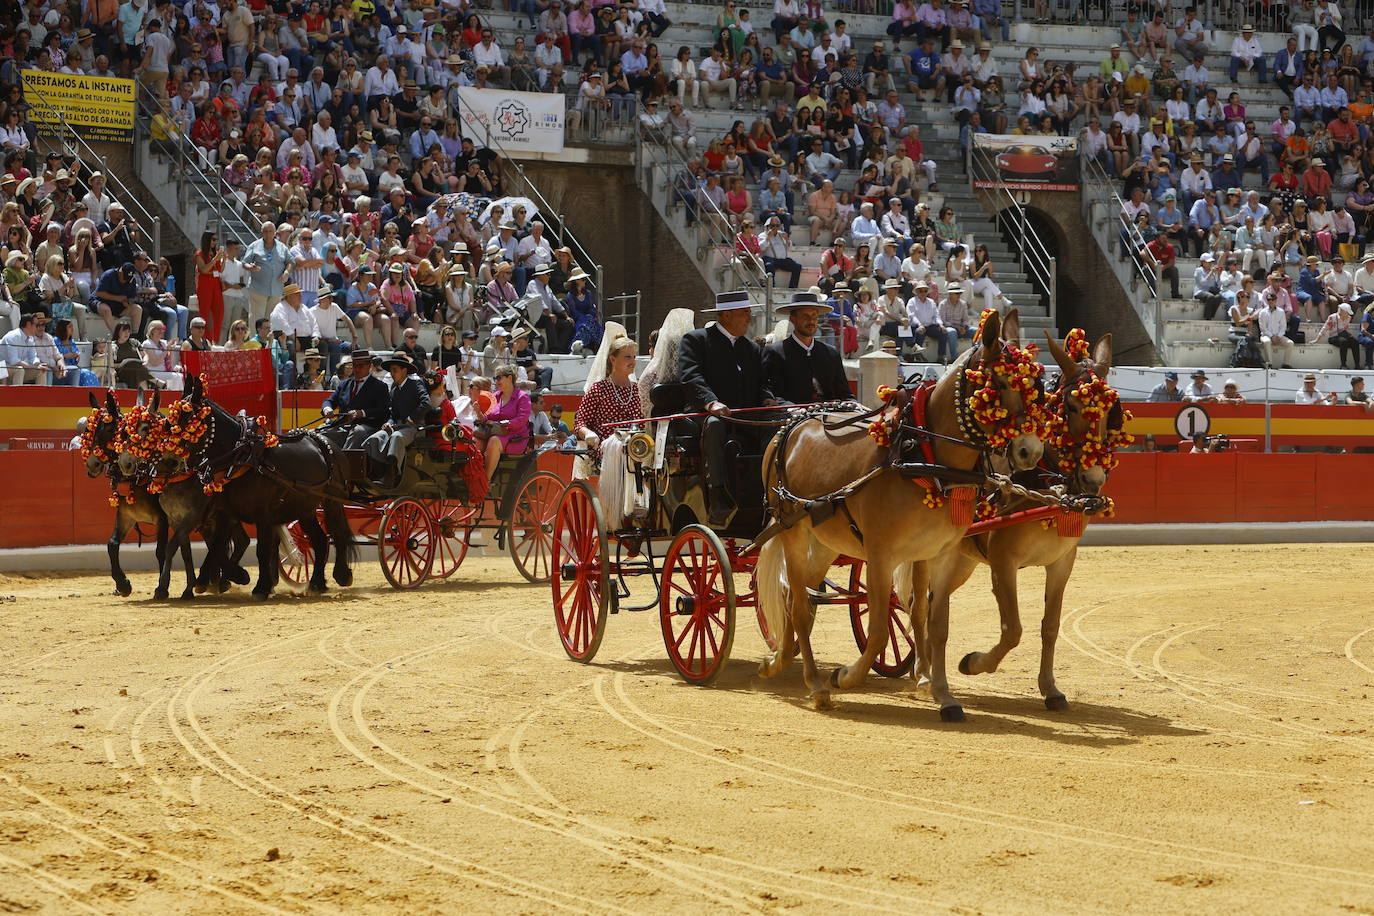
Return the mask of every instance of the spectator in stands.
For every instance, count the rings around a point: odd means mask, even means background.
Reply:
[[[792,256],[792,245],[789,232],[776,214],[767,218],[764,231],[759,238],[759,253],[767,272],[775,275],[780,271],[792,274],[788,288],[797,289],[803,267]]]
[[[1152,389],[1148,398],[1149,402],[1179,402],[1183,400],[1183,392],[1178,386],[1179,377],[1177,372],[1171,370],[1165,372],[1163,381]]]
[[[940,321],[948,340],[948,358],[946,362],[952,361],[958,354],[958,342],[960,338],[971,339],[973,334],[973,320],[968,304],[963,298],[964,287],[957,283],[951,283],[946,290],[946,298],[941,302],[939,311]]]
[[[1359,369],[1359,346],[1356,336],[1360,329],[1353,317],[1353,309],[1349,303],[1341,302],[1335,311],[1327,317],[1313,343],[1320,343],[1325,340],[1338,350],[1342,369],[1347,369],[1347,352],[1353,364],[1348,368]]]
[[[1272,288],[1267,288],[1261,295],[1264,305],[1256,319],[1260,334],[1260,347],[1267,367],[1272,368],[1276,365],[1274,351],[1278,347],[1282,352],[1278,365],[1285,369],[1292,368],[1291,361],[1295,343],[1287,336],[1288,324],[1288,314],[1280,307],[1278,293]]]
[[[1182,400],[1192,403],[1209,403],[1215,400],[1215,394],[1207,382],[1208,378],[1204,370],[1198,369],[1190,376],[1191,380],[1182,393]]]
[[[1316,374],[1308,373],[1303,376],[1303,384],[1294,395],[1294,403],[1300,405],[1333,404],[1337,402],[1338,396],[1335,392],[1324,394],[1316,387]]]
[[[1184,15],[1177,21],[1174,30],[1176,35],[1175,48],[1183,57],[1196,59],[1205,56],[1209,49],[1206,43],[1206,30],[1204,24],[1197,17],[1195,8],[1190,6],[1184,11]]]
[[[1156,236],[1145,245],[1140,252],[1143,266],[1152,267],[1157,278],[1153,278],[1157,289],[1159,283],[1165,280],[1169,282],[1170,298],[1179,299],[1179,274],[1176,264],[1176,253],[1167,236],[1161,234]]]
[[[1251,24],[1247,23],[1242,26],[1241,32],[1232,42],[1230,53],[1229,75],[1232,83],[1238,82],[1238,73],[1242,68],[1247,72],[1257,71],[1260,84],[1267,82],[1267,70],[1264,52]]]

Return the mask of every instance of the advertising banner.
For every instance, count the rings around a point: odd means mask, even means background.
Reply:
[[[201,376],[205,379],[207,396],[229,412],[235,414],[242,409],[250,417],[265,416],[270,427],[275,429],[278,421],[277,393],[270,351],[261,348],[249,350],[227,351],[187,351],[182,354],[187,373]]]
[[[62,132],[59,113],[77,134],[89,142],[108,142],[131,143],[134,137],[135,85],[133,79],[111,78],[66,74],[26,69],[22,71],[25,93],[32,103],[28,116],[41,136],[58,136]]]
[[[1076,138],[1047,135],[1020,135],[974,134],[973,156],[979,159],[975,173],[979,176],[974,182],[975,187],[986,188],[1002,187],[1015,190],[1032,191],[1079,191]]]
[[[493,148],[498,145],[511,156],[518,157],[523,153],[557,153],[562,151],[564,143],[565,99],[561,93],[540,93],[459,87],[458,92],[461,133],[479,145],[485,145],[489,134]]]

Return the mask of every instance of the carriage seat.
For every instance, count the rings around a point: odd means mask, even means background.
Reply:
[[[654,385],[650,390],[651,416],[662,416],[686,411],[687,396],[686,386],[679,382],[665,382]]]

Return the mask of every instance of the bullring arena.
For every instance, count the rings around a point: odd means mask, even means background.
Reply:
[[[591,668],[568,662],[553,627],[546,589],[525,585],[505,559],[470,559],[453,580],[400,594],[365,564],[353,589],[259,605],[241,593],[188,606],[147,601],[151,576],[134,575],[137,599],[111,599],[105,574],[6,576],[0,680],[5,747],[0,756],[0,910],[7,912],[942,912],[1372,912],[1374,899],[1368,830],[1374,630],[1341,567],[1362,545],[1082,548],[1065,607],[1058,670],[1070,709],[1048,713],[1035,690],[1037,573],[1022,584],[1027,637],[996,674],[956,681],[969,720],[945,725],[910,679],[874,679],[824,713],[807,705],[796,669],[768,682],[754,674],[764,644],[742,617],[733,660],[712,689],[686,686],[667,663],[653,619],[616,616]],[[951,645],[955,656],[995,641],[996,610],[983,570],[954,600]],[[849,661],[854,647],[843,614],[822,612],[815,632],[823,662]]]

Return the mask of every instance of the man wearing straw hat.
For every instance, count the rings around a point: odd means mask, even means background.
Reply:
[[[802,404],[851,399],[852,394],[839,351],[829,344],[816,338],[821,318],[832,313],[818,294],[808,291],[795,292],[789,303],[775,307],[775,313],[787,315],[793,332],[787,337],[764,348],[763,361],[767,384],[779,399],[795,404]]]
[[[678,376],[686,391],[687,409],[710,414],[701,421],[701,443],[708,497],[708,521],[714,526],[726,526],[738,508],[734,495],[737,484],[736,468],[726,444],[733,441],[742,448],[762,445],[757,428],[730,424],[727,419],[737,410],[774,405],[778,403],[767,383],[761,348],[748,336],[753,305],[746,291],[718,293],[714,306],[699,311],[716,321],[711,326],[684,334],[680,343]]]

